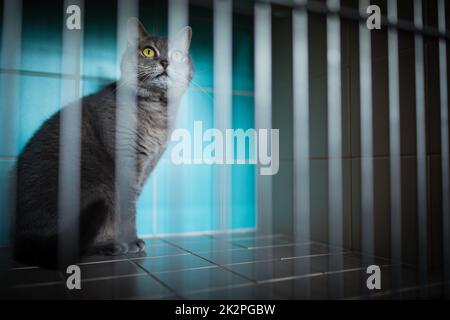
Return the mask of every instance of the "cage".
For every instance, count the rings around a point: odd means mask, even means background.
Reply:
[[[327,0],[273,0],[269,1],[191,0],[148,1],[80,0],[51,1],[1,0],[0,113],[0,212],[1,276],[3,297],[91,299],[119,298],[246,299],[344,299],[448,298],[448,281],[450,272],[449,167],[447,53],[449,6],[444,0]],[[68,274],[11,260],[11,228],[15,220],[18,157],[42,123],[56,112],[60,112],[58,191],[59,228],[77,229],[81,195],[83,191],[80,174],[82,116],[79,108],[69,111],[62,108],[121,78],[120,62],[127,45],[127,20],[137,16],[150,34],[174,39],[178,31],[189,24],[193,33],[190,50],[195,74],[181,101],[174,127],[180,135],[172,140],[145,184],[137,201],[137,233],[146,243],[145,255],[89,256],[77,262],[82,272],[82,290],[69,290],[66,285]],[[127,199],[126,155],[116,148],[115,186],[118,196]],[[59,240],[60,250],[75,250],[77,233]],[[190,142],[177,161],[173,159],[185,134]],[[78,14],[80,26],[71,28],[69,20]],[[379,272],[382,278],[371,285],[371,274]],[[115,210],[126,210],[128,203],[124,200]],[[118,122],[128,115],[117,112]],[[220,146],[211,144],[223,139]]]

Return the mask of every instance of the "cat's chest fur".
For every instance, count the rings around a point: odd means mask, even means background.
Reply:
[[[137,126],[136,145],[137,161],[138,175],[141,180],[145,180],[151,171],[153,170],[162,154],[166,149],[169,137],[169,121],[167,105],[165,102],[149,102],[144,100],[142,101],[138,101],[137,116]]]

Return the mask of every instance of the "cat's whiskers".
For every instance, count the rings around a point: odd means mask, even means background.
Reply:
[[[188,85],[190,84],[194,86],[205,95],[212,100],[214,100],[213,99],[212,95],[197,83],[193,80],[189,81],[183,78],[183,75],[178,72],[179,71],[173,70],[173,72],[174,74],[179,76],[180,78],[177,80],[184,83],[182,84]]]

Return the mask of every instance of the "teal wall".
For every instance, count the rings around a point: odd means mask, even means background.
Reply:
[[[18,143],[0,144],[0,245],[8,242],[9,208],[7,201],[8,188],[7,176],[19,152],[44,120],[60,108],[61,66],[63,11],[62,2],[23,0],[22,50],[20,66],[12,75],[2,67],[0,71],[0,86],[16,79],[20,86],[16,93],[18,121],[14,133],[18,138]],[[214,194],[214,166],[204,165],[190,165],[176,166],[170,163],[167,151],[146,185],[138,203],[138,230],[140,234],[198,232],[218,229]],[[115,1],[85,0],[83,71],[83,95],[90,94],[115,79],[117,55],[116,30],[117,5]],[[183,101],[181,125],[192,131],[193,121],[202,120],[204,129],[212,127],[214,118],[213,97],[213,17],[211,9],[190,6],[190,24],[194,30],[191,51],[195,67],[194,85],[190,88]],[[233,29],[233,128],[253,128],[253,21],[251,17],[235,15]],[[255,190],[254,179],[255,169],[253,165],[231,165],[232,191],[230,208],[231,228],[255,228]],[[139,14],[148,31],[160,35],[167,34],[167,12],[166,1],[140,1]],[[0,109],[5,104],[0,95]],[[0,118],[6,114],[1,112]]]

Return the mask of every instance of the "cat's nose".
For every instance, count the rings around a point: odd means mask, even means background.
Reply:
[[[166,60],[161,60],[160,63],[163,67],[165,69],[167,69],[169,62]]]

